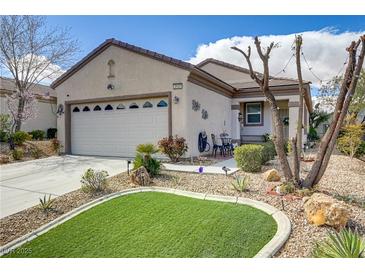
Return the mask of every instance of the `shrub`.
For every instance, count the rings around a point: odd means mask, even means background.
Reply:
[[[169,157],[171,161],[176,162],[177,162],[182,155],[188,150],[188,145],[187,147],[186,141],[183,137],[179,137],[176,135],[177,136],[173,137],[172,136],[161,139],[158,143],[161,152]]]
[[[37,147],[33,147],[30,152],[32,157],[36,159],[39,159],[42,155],[42,151]]]
[[[293,183],[292,182],[288,182],[286,183],[285,183],[281,185],[280,186],[280,193],[285,194],[293,193],[295,191],[295,187]]]
[[[250,181],[248,176],[240,177],[242,176],[235,176],[235,180],[230,182],[235,190],[242,193],[243,192],[247,190],[248,185]]]
[[[40,198],[39,197],[40,203],[39,205],[41,209],[45,212],[46,212],[52,209],[53,204],[54,200],[52,198],[51,200],[51,195],[48,196],[48,200],[46,195],[45,194],[43,198],[44,199]]]
[[[108,175],[107,171],[103,170],[95,170],[91,168],[90,168],[85,171],[85,172],[81,179],[82,186],[82,190],[86,192],[97,192],[104,191],[106,187],[106,180]]]
[[[134,169],[136,169],[142,166],[144,166],[150,175],[150,176],[154,176],[159,174],[161,166],[161,162],[151,156],[159,151],[153,144],[139,144],[136,149],[137,153],[135,159],[133,163],[134,165]]]
[[[15,132],[12,136],[13,140],[16,145],[22,145],[25,141],[33,139],[32,138],[32,136],[26,132],[22,131],[19,131]]]
[[[321,242],[317,242],[314,249],[312,253],[313,257],[320,258],[359,258],[363,257],[365,249],[365,241],[361,238],[359,234],[348,229],[344,229],[339,232],[329,233],[328,238]]]
[[[3,142],[7,142],[9,137],[11,125],[11,121],[10,116],[9,114],[0,114],[0,141]]]
[[[51,128],[47,129],[47,139],[52,139],[56,138],[57,128]]]
[[[362,138],[364,134],[364,130],[360,124],[358,125],[348,125],[344,127],[342,136],[341,137],[337,139],[337,147],[340,151],[346,155],[350,156],[352,158],[358,154],[358,149],[362,150],[362,142],[363,142]]]
[[[271,160],[273,160],[275,158],[276,152],[274,143],[271,141],[265,142],[267,143],[262,144],[263,147],[262,152],[262,164],[264,164]]]
[[[43,140],[45,137],[45,131],[41,130],[34,130],[30,132],[30,135],[32,135],[32,139],[35,140]]]
[[[59,152],[61,146],[59,140],[55,139],[52,139],[52,145],[55,152]]]
[[[19,160],[23,159],[24,155],[24,153],[22,149],[15,149],[13,150],[12,151],[12,156],[14,160]]]
[[[248,145],[244,145],[237,147],[234,151],[234,157],[237,163],[238,167],[240,167],[243,171],[250,172],[257,172],[261,170],[262,158],[262,153],[263,147],[260,145],[250,144],[246,144]]]

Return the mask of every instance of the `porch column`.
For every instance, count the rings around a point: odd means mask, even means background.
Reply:
[[[236,104],[232,104],[231,107],[231,133],[233,142],[240,144],[240,124],[238,118],[240,110],[240,104],[238,103]]]
[[[288,102],[289,114],[289,140],[294,137],[296,136],[297,127],[299,110],[299,102],[297,101],[290,101]]]

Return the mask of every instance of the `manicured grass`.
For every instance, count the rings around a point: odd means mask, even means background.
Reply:
[[[4,257],[237,257],[252,257],[276,234],[277,226],[273,218],[264,212],[248,206],[196,199],[164,193],[146,192],[119,197],[95,207],[81,214],[24,245]]]

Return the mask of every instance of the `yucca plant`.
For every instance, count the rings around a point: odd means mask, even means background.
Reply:
[[[43,198],[39,198],[40,202],[40,208],[45,212],[46,212],[52,209],[53,204],[54,200],[52,198],[51,200],[51,195],[48,196],[48,197],[47,199],[47,194],[46,196],[45,194]]]
[[[249,177],[247,176],[242,176],[244,177],[239,176],[235,176],[235,180],[233,181],[231,181],[231,183],[234,189],[238,191],[238,192],[242,192],[246,191],[249,183]]]
[[[344,229],[339,232],[329,233],[328,238],[321,242],[316,243],[316,245],[312,253],[313,257],[318,258],[362,258],[364,254],[365,248],[365,242],[358,233],[353,231],[349,229]]]

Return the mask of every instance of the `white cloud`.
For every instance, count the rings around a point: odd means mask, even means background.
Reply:
[[[299,33],[303,35],[303,52],[313,72],[322,80],[327,80],[337,75],[344,66],[347,56],[346,49],[351,41],[358,39],[364,32],[348,32],[338,33],[332,29],[327,28],[319,31],[310,31]],[[252,48],[252,62],[253,66],[256,71],[262,72],[262,64],[258,56],[254,47],[253,38],[248,36],[237,36],[229,38],[223,39],[207,44],[198,45],[195,56],[187,61],[196,64],[207,58],[213,58],[241,66],[248,67],[242,55],[237,52],[229,48],[234,45],[246,51],[250,44]],[[293,53],[291,48],[296,34],[288,34],[286,35],[269,35],[260,37],[263,46],[268,46],[272,41],[279,44],[279,48],[273,49],[270,59],[270,74],[273,76],[279,73],[277,77],[284,77],[297,78],[295,61],[294,57],[287,67],[285,72],[281,72]],[[320,81],[313,76],[302,58],[302,69],[304,79],[310,81],[317,87],[320,85]]]

